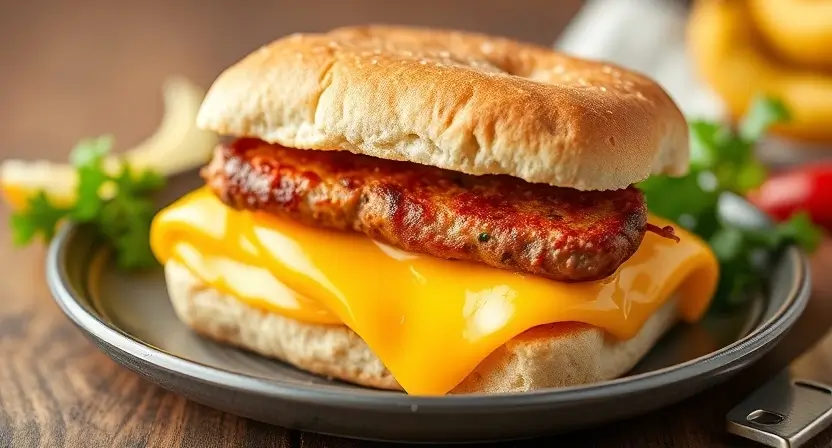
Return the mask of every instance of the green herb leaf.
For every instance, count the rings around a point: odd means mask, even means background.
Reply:
[[[696,231],[709,223],[701,222],[701,218],[706,215],[716,206],[718,198],[716,191],[709,191],[701,186],[699,174],[691,174],[686,176],[675,178],[663,176],[657,176],[651,177],[639,184],[639,188],[644,192],[648,206],[653,213],[676,222],[689,230]],[[702,172],[702,177],[707,177],[709,171]]]
[[[716,151],[722,144],[722,142],[729,134],[729,130],[719,123],[697,120],[693,120],[689,124],[691,139],[691,151],[690,164],[693,169],[707,169],[715,165],[720,156]]]
[[[112,178],[120,193],[107,203],[101,215],[102,227],[107,233],[117,250],[117,262],[121,268],[130,269],[146,267],[154,265],[156,261],[149,247],[149,227],[155,212],[153,202],[142,194],[164,186],[164,180],[161,176],[144,174],[136,177],[132,174],[129,166],[124,165],[119,174]]]
[[[754,99],[748,112],[740,124],[740,135],[745,142],[754,142],[762,138],[769,127],[774,124],[780,122],[786,122],[791,120],[791,115],[784,103],[780,100],[773,97],[759,96]]]
[[[12,215],[10,222],[15,243],[19,245],[29,244],[39,234],[46,242],[53,237],[57,226],[64,219],[94,225],[99,232],[115,249],[117,265],[122,268],[131,269],[153,266],[156,262],[149,245],[149,228],[155,213],[155,207],[149,195],[164,186],[165,179],[157,173],[146,171],[136,174],[127,163],[121,161],[117,174],[109,174],[104,167],[105,157],[109,154],[113,141],[110,136],[80,141],[71,152],[70,159],[77,172],[78,179],[76,201],[71,208],[59,208],[50,203],[44,192],[39,192],[30,198],[26,208]]]
[[[164,187],[166,179],[158,173],[151,171],[143,171],[138,177],[133,180],[134,189],[132,190],[138,193],[146,193],[158,190]]]
[[[708,241],[718,259],[722,261],[733,261],[740,257],[744,251],[746,243],[746,239],[741,229],[733,227],[723,227],[716,231]]]
[[[53,238],[57,224],[70,213],[70,210],[53,206],[43,192],[40,192],[29,198],[25,209],[21,211],[13,213],[10,218],[10,225],[12,232],[13,243],[17,246],[24,246],[31,243],[39,234],[45,243]]]
[[[733,191],[744,194],[762,185],[768,176],[768,171],[761,163],[754,161],[749,161],[737,167],[737,171],[735,174],[735,179],[733,185]]]
[[[103,203],[100,198],[103,187],[109,179],[103,168],[103,162],[104,158],[111,148],[113,138],[105,137],[94,139],[83,140],[77,144],[70,154],[70,159],[77,170],[78,182],[76,203],[72,213],[72,219],[78,222],[89,222],[97,216]]]
[[[792,215],[789,220],[779,224],[776,229],[777,235],[780,239],[779,244],[789,244],[794,243],[800,246],[805,252],[810,253],[814,252],[821,243],[823,236],[823,232],[811,220],[807,212],[799,212]]]
[[[673,221],[709,242],[720,264],[720,281],[717,293],[716,308],[735,305],[742,302],[750,290],[760,284],[771,256],[790,244],[799,244],[805,251],[814,251],[823,235],[805,213],[796,214],[788,221],[771,228],[759,229],[742,228],[721,220],[718,211],[719,198],[726,193],[743,195],[765,182],[768,171],[754,156],[754,146],[772,124],[789,119],[789,114],[783,103],[777,99],[760,96],[754,102],[748,114],[741,122],[739,132],[717,122],[695,120],[690,122],[691,158],[689,173],[682,177],[652,176],[638,186],[644,192],[650,212]]]
[[[105,135],[95,138],[85,139],[78,142],[71,151],[69,158],[72,165],[76,167],[93,166],[99,166],[103,158],[110,150],[114,141],[111,135]]]

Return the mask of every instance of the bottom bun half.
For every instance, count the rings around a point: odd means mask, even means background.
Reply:
[[[346,326],[306,323],[253,307],[202,282],[180,263],[168,262],[165,266],[167,285],[173,307],[179,319],[202,336],[288,363],[309,372],[365,386],[394,390],[403,390],[392,375],[362,339]],[[450,393],[495,393],[528,391],[537,389],[585,384],[616,378],[626,373],[646,354],[663,334],[677,322],[676,300],[674,296],[649,318],[636,337],[623,341],[616,340],[597,327],[574,323],[560,323],[536,327],[512,339],[491,354]]]

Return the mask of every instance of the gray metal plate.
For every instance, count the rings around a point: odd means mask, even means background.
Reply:
[[[773,271],[764,293],[751,299],[748,304],[727,314],[710,314],[697,325],[680,325],[667,334],[632,372],[619,379],[590,385],[517,394],[415,397],[400,393],[374,390],[324,379],[283,364],[200,338],[177,320],[168,300],[161,268],[146,273],[126,275],[115,270],[89,230],[67,225],[53,241],[46,264],[49,285],[60,307],[107,355],[155,383],[201,403],[242,416],[290,428],[356,438],[419,442],[462,442],[514,439],[562,432],[639,414],[682,400],[729,377],[766,353],[794,323],[808,300],[809,275],[805,258],[795,249],[786,250]],[[732,212],[754,217],[755,213],[746,203],[734,204]],[[166,193],[172,198],[185,191],[182,185]]]

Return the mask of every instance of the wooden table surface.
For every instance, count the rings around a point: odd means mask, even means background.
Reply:
[[[121,148],[137,143],[155,128],[161,115],[160,84],[165,77],[176,72],[206,86],[220,70],[263,42],[290,32],[366,22],[404,23],[462,28],[506,35],[545,44],[551,43],[582,2],[578,1],[452,1],[388,2],[383,0],[329,1],[237,1],[199,0],[126,2],[31,0],[1,7],[0,34],[0,146],[1,156],[64,160],[71,145],[81,137],[113,132]],[[188,401],[146,382],[100,353],[57,309],[44,283],[43,248],[13,249],[6,226],[1,226],[0,237],[0,447],[118,447],[365,446],[360,442],[289,431],[226,414]],[[725,385],[657,413],[552,439],[568,446],[749,446],[722,431],[724,415],[742,396],[820,339],[832,322],[832,280],[819,277],[810,306],[795,330],[772,354]],[[799,363],[805,372],[832,374],[832,339],[826,351],[816,349]],[[816,273],[832,269],[832,243],[826,243],[814,261]],[[832,445],[832,432],[824,432],[809,445],[816,447]],[[0,220],[8,220],[8,210],[1,209]]]

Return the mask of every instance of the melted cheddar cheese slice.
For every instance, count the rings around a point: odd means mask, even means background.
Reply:
[[[409,394],[445,394],[465,378],[487,355],[515,336],[538,325],[575,320],[598,327],[621,339],[631,338],[672,293],[678,293],[680,313],[688,322],[698,320],[707,308],[717,282],[717,262],[711,250],[695,236],[677,227],[680,243],[647,232],[638,251],[611,276],[596,282],[564,283],[473,263],[447,260],[404,252],[373,240],[364,235],[316,228],[257,212],[232,210],[203,186],[157,214],[151,229],[151,247],[161,263],[176,259],[202,281],[255,307],[309,323],[347,325],[364,340]],[[653,216],[650,221],[663,227],[670,223]]]

